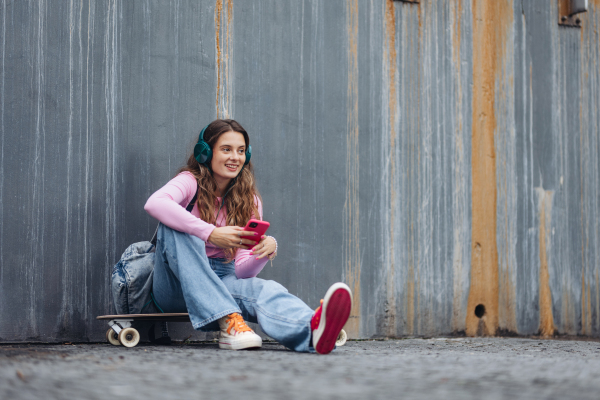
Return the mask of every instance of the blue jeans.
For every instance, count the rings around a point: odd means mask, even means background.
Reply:
[[[235,312],[240,313],[246,321],[258,323],[263,331],[269,336],[290,349],[303,352],[312,351],[310,322],[314,311],[298,298],[290,293],[280,283],[256,278],[238,279],[235,274],[234,262],[228,262],[223,259],[212,259],[207,257],[204,242],[200,238],[174,230],[160,223],[158,231],[153,282],[153,291],[156,302],[164,312],[188,312],[194,329],[203,331],[218,330],[218,319]]]

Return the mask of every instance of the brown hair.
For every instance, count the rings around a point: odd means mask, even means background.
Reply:
[[[242,169],[235,179],[231,182],[226,196],[224,206],[227,210],[226,226],[244,226],[250,218],[260,219],[256,199],[262,200],[256,187],[252,161]],[[198,193],[197,204],[201,219],[212,224],[216,224],[217,200],[216,192],[217,184],[211,169],[195,160],[193,151],[187,162],[177,173],[187,171],[193,174],[198,184]],[[242,133],[247,149],[249,145],[249,136],[242,126],[233,119],[217,119],[208,125],[203,136],[204,141],[213,149],[218,139],[222,134],[232,131]],[[237,249],[224,249],[228,260],[233,259]]]

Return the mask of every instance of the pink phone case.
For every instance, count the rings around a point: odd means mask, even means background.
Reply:
[[[268,222],[254,219],[250,219],[244,228],[245,231],[253,231],[259,234],[253,237],[249,236],[246,236],[245,239],[254,240],[256,245],[261,239],[261,236],[265,234],[270,225]]]

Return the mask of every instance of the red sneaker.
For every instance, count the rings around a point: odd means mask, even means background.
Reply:
[[[318,354],[327,354],[331,352],[335,346],[336,341],[340,332],[347,321],[351,311],[352,305],[352,295],[348,286],[344,283],[338,282],[331,286],[326,293],[325,298],[321,300],[321,306],[317,308],[311,320],[312,338],[313,347]]]

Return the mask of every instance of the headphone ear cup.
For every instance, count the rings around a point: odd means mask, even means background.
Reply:
[[[212,158],[212,151],[207,143],[203,141],[201,141],[195,145],[194,150],[194,156],[197,161],[202,164],[208,165]]]
[[[251,151],[252,153],[251,145],[249,145],[247,150],[245,154],[246,157],[244,165],[245,165],[249,164],[251,157]]]

